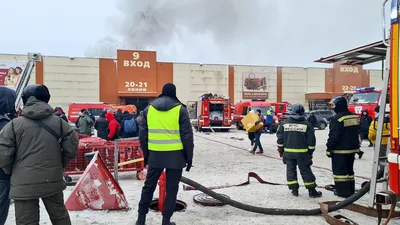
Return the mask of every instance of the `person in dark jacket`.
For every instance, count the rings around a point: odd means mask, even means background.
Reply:
[[[251,143],[251,147],[250,151],[252,152],[253,147],[255,142],[255,133],[253,132],[248,132],[248,139],[249,139]],[[248,113],[254,113],[254,111],[252,110]]]
[[[175,225],[175,223],[170,221],[175,209],[178,190],[183,168],[185,167],[188,172],[192,166],[194,144],[192,128],[187,108],[179,100],[176,96],[176,89],[175,85],[171,83],[166,83],[162,90],[162,94],[155,99],[143,112],[143,117],[140,123],[140,135],[139,133],[140,144],[144,154],[145,164],[149,165],[147,176],[142,191],[138,212],[139,214],[135,225],[144,225],[149,208],[158,180],[165,168],[166,170],[166,197],[164,206],[162,225]]]
[[[272,127],[272,125],[274,121],[273,118],[274,120],[274,115],[273,111],[269,110],[267,110],[266,114],[266,118],[265,123],[266,121],[267,128],[270,134],[273,134]]]
[[[103,110],[99,117],[96,121],[94,126],[97,132],[97,137],[99,137],[103,139],[107,140],[108,135],[108,131],[109,123],[106,119],[105,116],[107,112]]]
[[[327,156],[331,158],[333,176],[335,184],[335,195],[346,198],[354,194],[355,192],[354,165],[354,154],[359,152],[360,145],[358,132],[359,130],[360,120],[356,114],[352,113],[348,110],[348,106],[347,99],[342,96],[337,96],[331,100],[330,105],[336,114],[331,120],[329,128],[329,137],[326,144],[327,148],[326,152]]]
[[[0,131],[14,118],[16,118],[15,102],[16,100],[16,92],[13,90],[5,86],[0,86]],[[5,173],[5,170],[7,171],[7,167],[4,171],[1,167],[0,170],[0,224],[5,224],[7,219],[9,210],[10,202],[9,196],[10,186],[10,179],[11,175],[9,173]]]
[[[253,147],[254,146],[255,140],[255,133],[253,132],[248,132],[248,137],[251,142],[251,152]]]
[[[314,113],[310,113],[310,115],[308,119],[308,120],[313,128],[318,126],[317,119]]]
[[[137,118],[136,119],[139,129],[140,131],[140,126],[141,128],[140,124],[142,121],[143,115],[143,111],[140,111],[138,114]]]
[[[7,124],[2,130],[0,134],[0,168],[7,168],[11,172],[11,179],[10,198],[14,200],[16,223],[17,225],[28,224],[39,224],[39,199],[41,199],[49,215],[52,224],[68,225],[72,224],[67,210],[64,204],[63,190],[67,187],[63,179],[63,171],[72,159],[76,157],[78,150],[79,140],[77,135],[72,129],[70,125],[59,117],[54,115],[54,109],[48,103],[50,99],[50,94],[46,86],[42,85],[31,84],[24,89],[22,95],[22,99],[24,106],[21,115]]]
[[[369,142],[369,146],[367,147],[371,147],[373,146],[372,142],[368,139],[368,134],[370,125],[373,120],[371,116],[368,115],[368,109],[364,109],[360,118],[359,134],[362,141],[363,140],[368,140]]]
[[[90,118],[91,118],[94,123],[96,120],[95,116],[93,114],[91,109],[88,109],[88,114]]]
[[[120,125],[121,124],[123,116],[122,110],[120,109],[118,109],[114,116],[114,117],[117,121]]]
[[[107,131],[108,131],[107,140],[114,141],[115,139],[119,139],[120,135],[119,137],[120,129],[120,125],[114,117],[113,113],[111,112],[107,112],[109,113],[106,113],[105,117],[109,124]]]
[[[79,133],[89,136],[93,135],[92,134],[92,126],[94,125],[94,121],[90,118],[88,111],[86,109],[82,109],[81,111],[81,115],[79,117],[77,121],[77,126]]]
[[[55,109],[55,113],[53,113],[57,116],[61,117],[64,121],[68,122],[68,120],[65,114],[65,113],[61,107],[56,107]]]
[[[297,177],[297,166],[299,167],[301,175],[303,179],[304,185],[309,191],[309,196],[313,198],[322,196],[322,193],[315,189],[317,186],[315,177],[311,169],[313,152],[315,151],[316,141],[314,128],[306,119],[304,115],[305,111],[303,106],[300,104],[294,104],[291,109],[292,113],[287,121],[280,125],[277,132],[277,140],[278,150],[283,159],[283,163],[286,164],[287,170],[287,178],[288,186],[294,196],[298,196],[299,183]]]
[[[123,116],[120,126],[121,124],[121,132],[122,138],[126,138],[137,137],[138,135],[138,126],[137,122],[136,122],[135,123],[136,128],[136,132],[134,132],[130,133],[126,131],[125,126],[125,121],[128,121],[134,119],[136,121],[133,115],[134,114],[131,114],[127,111],[126,110],[123,114]]]
[[[255,139],[253,149],[249,152],[255,155],[257,147],[259,148],[259,152],[258,150],[257,154],[262,154],[263,152],[263,148],[260,139],[264,129],[263,127],[262,127],[255,132],[254,133]],[[263,116],[260,109],[258,109],[257,108],[256,113],[259,117],[259,120],[254,124],[256,125],[262,122],[263,120]]]

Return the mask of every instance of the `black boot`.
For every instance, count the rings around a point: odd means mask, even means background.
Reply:
[[[309,189],[309,197],[313,198],[317,198],[322,196],[322,192],[318,191],[314,188],[313,189]]]
[[[295,189],[291,191],[292,195],[298,197],[296,196],[300,196],[299,195],[298,189]]]
[[[138,218],[135,224],[136,225],[145,225],[146,217],[146,215],[140,214],[139,214]]]
[[[176,225],[176,223],[175,222],[171,222],[170,219],[171,218],[165,218],[163,217],[162,221],[162,225]]]

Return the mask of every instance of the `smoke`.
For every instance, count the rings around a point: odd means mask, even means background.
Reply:
[[[106,28],[111,35],[101,39],[94,45],[89,47],[85,52],[85,56],[108,57],[115,57],[117,48],[146,50],[153,49],[164,49],[168,52],[173,53],[179,52],[180,46],[175,43],[183,42],[188,38],[192,38],[201,37],[206,43],[208,38],[217,46],[231,46],[240,39],[250,40],[254,38],[253,31],[254,26],[262,27],[263,22],[258,20],[261,14],[261,9],[256,0],[250,3],[246,0],[172,0],[117,0],[116,6],[120,15],[106,19]],[[270,4],[272,13],[276,12],[276,8],[274,4]],[[199,48],[204,43],[198,42],[196,47]],[[254,21],[258,21],[257,25]]]
[[[305,0],[301,1],[295,0],[278,1],[274,0],[134,0],[116,0],[117,15],[109,18],[104,22],[108,35],[89,47],[85,52],[85,56],[100,57],[116,57],[116,49],[156,50],[160,61],[196,62],[205,63],[225,63],[271,65],[290,65],[303,66],[312,64],[313,60],[321,57],[364,44],[379,40],[381,32],[381,1],[371,0]]]

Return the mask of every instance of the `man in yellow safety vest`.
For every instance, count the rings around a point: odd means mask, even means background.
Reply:
[[[171,83],[166,83],[162,90],[162,94],[151,103],[143,112],[143,117],[139,124],[139,134],[140,144],[144,154],[145,164],[149,165],[147,176],[142,191],[138,212],[139,214],[135,225],[144,225],[149,208],[158,180],[165,168],[166,170],[166,198],[163,213],[162,225],[176,225],[170,220],[175,209],[178,190],[183,168],[185,167],[188,172],[192,166],[193,151],[194,147],[193,134],[188,112],[185,105],[180,102],[176,96],[176,89],[175,85]]]

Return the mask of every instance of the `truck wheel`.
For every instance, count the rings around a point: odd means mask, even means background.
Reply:
[[[319,130],[324,130],[326,127],[328,125],[324,122],[320,122],[318,126]]]

